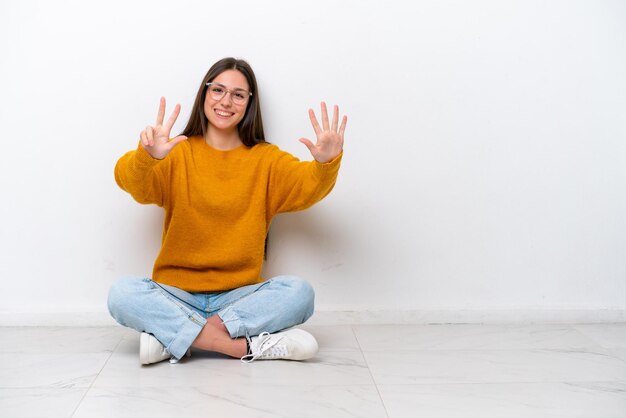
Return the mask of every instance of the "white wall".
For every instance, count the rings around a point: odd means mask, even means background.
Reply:
[[[135,147],[139,132],[154,121],[160,95],[184,108],[174,131],[182,130],[201,79],[213,61],[231,55],[248,59],[259,78],[268,140],[304,159],[311,159],[298,137],[313,136],[306,111],[325,99],[349,115],[344,160],[337,186],[328,198],[308,211],[280,216],[273,224],[266,274],[292,273],[308,278],[316,289],[319,315],[342,310],[352,320],[382,320],[375,312],[386,311],[394,320],[449,321],[626,319],[626,3],[622,1],[331,1],[176,1],[108,2],[5,0],[0,4],[0,125],[2,129],[0,183],[2,198],[0,208],[0,324],[106,321],[106,290],[119,276],[148,275],[159,246],[162,216],[159,208],[139,205],[115,185],[112,169],[118,157]]]

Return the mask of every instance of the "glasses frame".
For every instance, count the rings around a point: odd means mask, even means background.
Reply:
[[[233,89],[229,89],[224,85],[220,83],[210,82],[208,82],[204,85],[208,88],[213,85],[218,86],[224,89],[225,92],[223,96],[219,99],[215,99],[212,97],[215,100],[221,100],[228,94],[232,95],[231,96],[231,101],[236,102],[233,98],[233,93],[236,92],[242,93],[246,94],[247,92],[248,96],[245,101],[240,104],[245,104],[253,94],[251,92],[244,89],[237,88]],[[211,94],[210,90],[207,94],[211,95]]]

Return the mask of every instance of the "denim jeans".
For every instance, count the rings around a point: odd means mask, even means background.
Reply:
[[[189,293],[178,288],[157,283],[148,278],[125,278],[114,283],[109,292],[108,309],[113,318],[121,325],[152,334],[158,339],[175,358],[180,359],[187,351],[211,316],[218,315],[224,324],[232,338],[256,336],[265,331],[272,333],[303,323],[312,316],[314,308],[314,290],[305,280],[292,276],[279,276],[261,283],[250,285],[219,293]]]

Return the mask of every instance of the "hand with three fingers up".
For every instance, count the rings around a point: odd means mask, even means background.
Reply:
[[[186,136],[180,135],[174,138],[170,139],[169,135],[174,124],[180,112],[180,105],[177,104],[168,121],[163,125],[163,121],[165,113],[166,102],[164,97],[161,97],[159,109],[155,126],[148,126],[140,133],[141,144],[146,151],[154,158],[159,160],[165,158],[173,148],[181,142],[188,139]]]
[[[317,137],[317,141],[315,145],[308,138],[301,138],[300,142],[307,146],[315,160],[321,163],[325,163],[331,161],[339,155],[343,151],[344,133],[347,121],[347,116],[343,116],[341,125],[338,127],[339,109],[337,105],[334,106],[332,125],[329,122],[328,114],[327,110],[326,103],[322,101],[321,106],[322,127],[320,127],[314,112],[312,109],[309,109],[309,116],[314,130]]]

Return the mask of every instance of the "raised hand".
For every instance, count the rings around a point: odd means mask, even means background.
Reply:
[[[180,106],[178,103],[167,122],[163,125],[163,121],[165,113],[166,101],[164,97],[161,97],[159,109],[155,126],[148,126],[140,133],[141,143],[144,149],[155,159],[164,159],[174,147],[182,141],[187,140],[186,136],[180,135],[170,140],[169,136],[172,128],[180,112]]]
[[[309,116],[317,138],[317,143],[313,144],[308,138],[300,138],[300,142],[307,146],[315,160],[321,163],[325,163],[331,161],[342,152],[344,139],[344,133],[347,121],[347,116],[343,116],[341,126],[338,127],[339,110],[337,105],[334,106],[332,125],[329,124],[328,114],[325,102],[321,102],[321,107],[322,127],[320,127],[313,110],[309,108]]]

